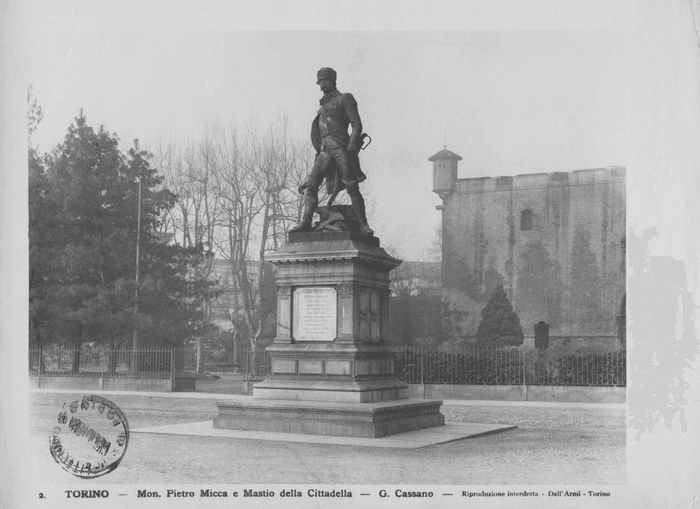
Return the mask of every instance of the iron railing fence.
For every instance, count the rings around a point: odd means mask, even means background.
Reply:
[[[470,345],[462,348],[448,350],[428,347],[399,347],[395,352],[395,371],[398,379],[407,383],[424,384],[516,385],[603,386],[626,386],[626,351],[592,353],[580,353],[548,355],[547,350],[539,350],[534,348]]]
[[[404,382],[414,384],[512,385],[597,386],[626,387],[626,351],[586,353],[576,352],[570,353],[552,349],[548,350],[523,347],[509,347],[468,345],[463,347],[448,349],[432,347],[398,347],[393,349],[395,374],[398,379]],[[249,380],[261,380],[271,373],[270,357],[264,346],[252,350],[239,350],[236,354],[235,369]],[[209,352],[205,359],[205,367],[212,367],[217,362],[225,364],[231,353],[220,353],[213,355]],[[232,360],[230,366],[235,367]]]
[[[196,372],[196,353],[194,349],[179,347],[146,347],[137,349],[112,347],[99,345],[84,345],[80,347],[54,346],[44,347],[30,347],[29,352],[29,376],[91,376],[157,378],[193,378]]]
[[[202,352],[203,360],[203,365],[206,372],[227,372],[236,370],[240,370],[241,364],[240,350],[236,351],[226,350],[205,350]]]
[[[247,378],[251,379],[258,379],[270,374],[271,370],[270,356],[265,347],[259,347],[255,349],[240,349],[236,351],[203,351],[203,365],[206,372],[213,373],[228,373],[233,372],[246,374]]]
[[[492,348],[476,349],[442,350],[436,348],[420,347],[399,347],[395,353],[395,372],[398,379],[407,383],[430,384],[510,385],[517,384],[522,384],[524,366],[520,353],[517,349],[500,349]]]
[[[525,362],[528,367],[526,383],[533,385],[588,386],[609,386],[626,387],[626,351],[576,353],[553,356],[546,350],[532,350],[525,351]]]
[[[245,375],[246,379],[255,380],[261,380],[271,373],[271,362],[269,353],[267,352],[265,348],[257,348],[253,350],[245,350],[242,354]]]

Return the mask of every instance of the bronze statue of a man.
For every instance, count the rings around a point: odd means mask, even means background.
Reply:
[[[336,72],[330,68],[321,68],[317,74],[317,83],[324,95],[320,100],[320,108],[312,124],[311,141],[317,153],[313,167],[304,185],[300,187],[300,192],[305,189],[304,210],[301,222],[289,232],[303,232],[313,230],[311,226],[313,215],[318,205],[318,190],[325,177],[328,189],[342,190],[344,187],[350,197],[353,209],[361,228],[361,233],[368,235],[374,234],[367,221],[364,200],[359,189],[359,183],[367,179],[359,166],[359,151],[362,145],[362,125],[356,101],[352,94],[339,92],[336,87]],[[349,125],[352,133],[347,134]]]

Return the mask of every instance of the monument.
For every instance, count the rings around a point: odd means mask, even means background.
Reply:
[[[439,411],[442,401],[410,399],[407,385],[396,379],[392,352],[384,342],[388,321],[389,273],[402,262],[387,254],[367,222],[364,203],[357,184],[366,178],[360,169],[358,154],[364,138],[356,101],[351,95],[338,92],[335,85],[336,72],[324,67],[318,74],[318,83],[325,94],[312,127],[312,141],[317,151],[316,161],[307,181],[299,190],[305,193],[305,208],[301,223],[289,232],[286,245],[267,259],[277,267],[277,336],[268,350],[271,360],[271,376],[254,385],[253,397],[243,401],[217,403],[219,411],[213,422],[215,428],[374,438],[443,425],[444,417]],[[327,206],[318,208],[318,190],[324,178],[331,197]],[[332,205],[332,200],[344,187],[352,201],[352,206]],[[314,213],[319,215],[319,222],[313,223]]]

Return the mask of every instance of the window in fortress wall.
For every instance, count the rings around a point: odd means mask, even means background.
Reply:
[[[521,215],[520,228],[521,231],[528,231],[532,230],[533,226],[533,214],[530,209],[526,209],[521,211]]]

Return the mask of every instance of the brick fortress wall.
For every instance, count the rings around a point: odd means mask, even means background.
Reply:
[[[551,325],[550,335],[568,338],[581,347],[590,339],[593,344],[606,337],[616,338],[616,323],[625,289],[625,169],[620,166],[595,169],[499,177],[455,179],[451,191],[441,193],[443,217],[443,281],[446,298],[470,314],[462,325],[467,336],[475,335],[486,301],[497,284],[502,283],[520,318],[525,335],[532,337],[534,324],[542,319]]]

